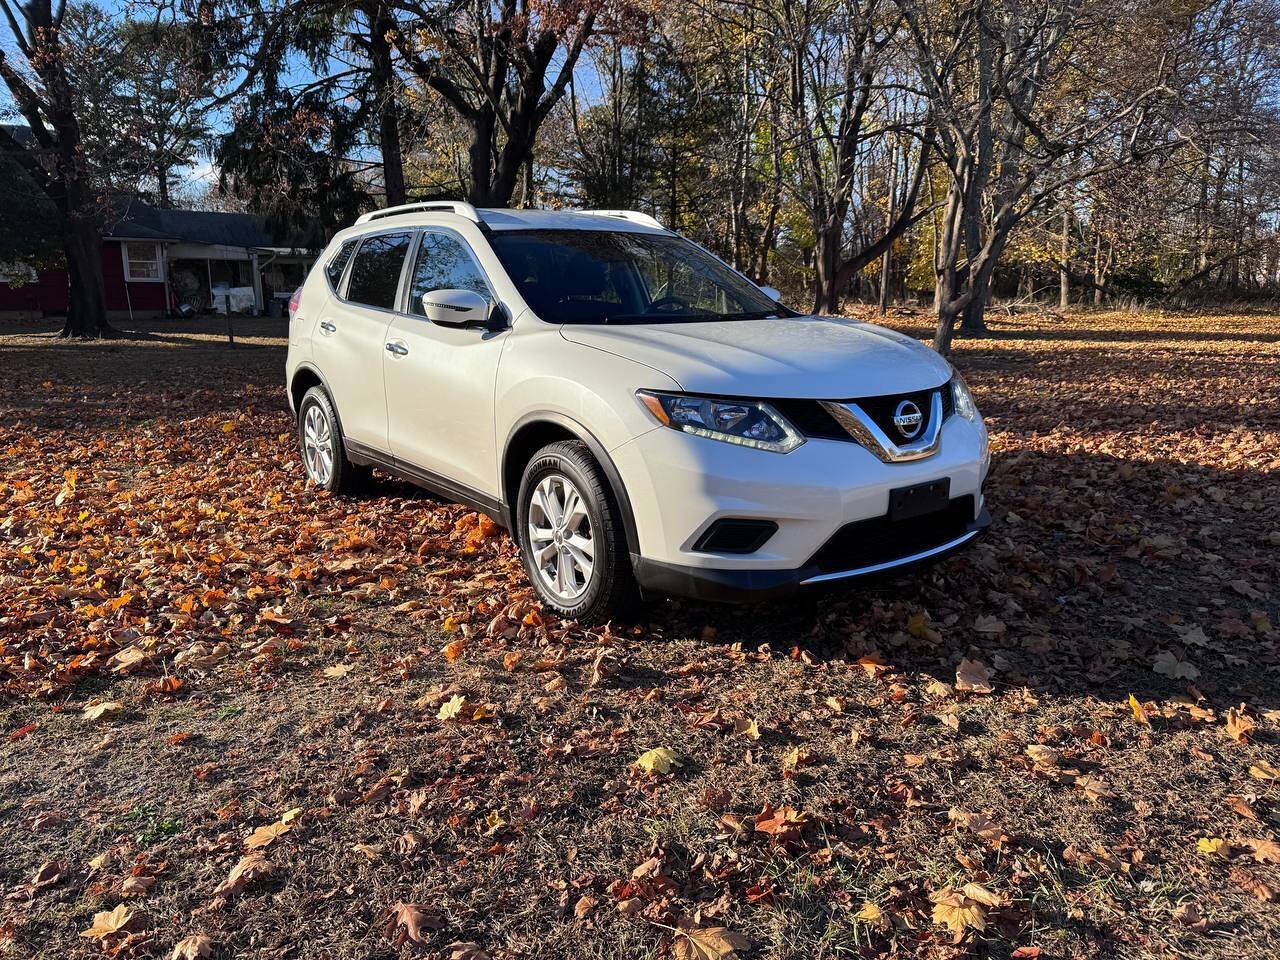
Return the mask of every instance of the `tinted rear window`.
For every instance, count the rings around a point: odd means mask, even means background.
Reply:
[[[409,233],[388,233],[365,238],[357,251],[349,279],[346,299],[352,302],[384,309],[394,309],[403,262],[413,235]]]

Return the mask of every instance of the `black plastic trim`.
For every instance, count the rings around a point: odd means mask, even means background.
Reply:
[[[713,522],[697,539],[691,549],[698,552],[730,554],[750,554],[756,552],[776,533],[778,526],[775,521],[752,518],[742,518],[722,517]],[[731,528],[754,532],[754,536],[750,539],[731,547],[717,541],[724,533]]]
[[[353,463],[374,466],[408,482],[424,488],[433,493],[488,515],[503,528],[508,528],[507,512],[501,502],[484,493],[437,474],[422,469],[356,441],[343,440],[347,456]]]
[[[853,580],[868,581],[890,579],[909,571],[922,569],[967,547],[979,537],[975,536],[950,548],[918,560],[907,560],[899,565],[863,573],[851,571],[846,576],[834,576],[816,583],[803,582],[814,577],[826,576],[827,572],[809,566],[788,570],[734,570],[683,566],[652,560],[633,554],[631,558],[636,577],[645,592],[683,596],[703,600],[727,602],[753,602],[788,596],[801,590],[828,589]],[[991,525],[991,518],[985,507],[966,532],[981,533]]]

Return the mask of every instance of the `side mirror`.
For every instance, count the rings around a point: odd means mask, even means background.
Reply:
[[[768,286],[759,287],[760,290],[772,300],[779,303],[782,295],[780,291],[775,288]]]
[[[442,289],[424,293],[421,299],[424,315],[433,323],[449,326],[488,325],[491,309],[490,301],[480,294],[470,290],[458,289]]]

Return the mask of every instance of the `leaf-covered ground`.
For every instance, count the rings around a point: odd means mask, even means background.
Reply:
[[[650,605],[642,621],[591,634],[540,617],[508,539],[468,512],[386,479],[357,501],[318,496],[304,485],[282,390],[281,326],[243,321],[236,350],[218,341],[218,324],[148,324],[127,340],[81,345],[13,325],[0,330],[0,831],[0,957],[600,958],[929,957],[1273,957],[1280,930],[1280,317],[1104,314],[995,320],[996,337],[956,349],[992,430],[995,462],[987,493],[996,525],[980,546],[915,578],[755,609],[667,601]],[[914,316],[890,321],[924,336]]]

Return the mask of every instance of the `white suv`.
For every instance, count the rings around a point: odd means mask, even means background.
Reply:
[[[987,432],[964,381],[943,358],[908,336],[855,320],[800,315],[699,247],[637,212],[478,210],[465,203],[431,202],[376,211],[336,236],[291,302],[287,381],[307,474],[319,487],[343,492],[372,465],[484,512],[513,533],[540,599],[563,617],[599,622],[640,590],[718,599],[753,599],[929,561],[966,544],[990,523],[981,493],[989,462]]]

